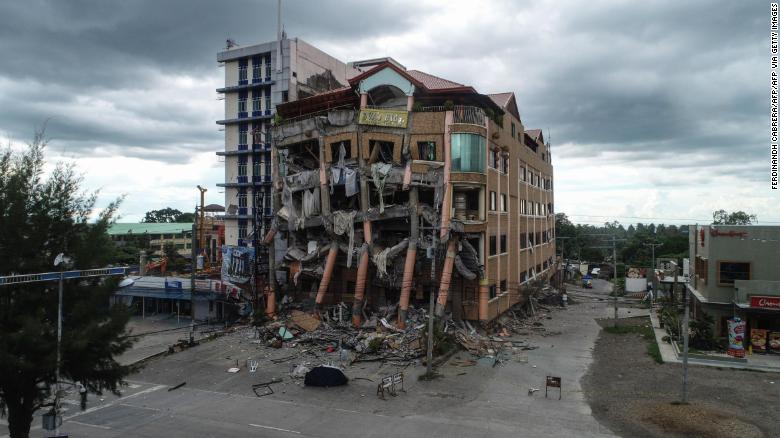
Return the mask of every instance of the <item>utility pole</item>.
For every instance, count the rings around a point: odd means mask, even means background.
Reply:
[[[613,235],[612,245],[613,253],[613,277],[614,281],[613,285],[614,305],[614,327],[617,327],[618,315],[617,285],[617,272],[616,249],[616,241]]]
[[[689,300],[686,293],[685,301],[682,332],[683,338],[683,371],[681,404],[688,404],[688,390],[687,386],[688,366],[689,340]],[[679,265],[675,269],[675,279],[680,270]]]
[[[568,267],[568,263],[564,262],[565,248],[565,243],[566,239],[570,239],[572,237],[555,237],[556,240],[561,240],[561,262],[564,263],[564,268],[559,279],[559,290],[561,290],[563,285],[565,275]]]
[[[613,286],[612,290],[613,294],[614,317],[613,326],[617,328],[618,314],[618,308],[617,285],[617,270],[616,247],[616,243],[619,241],[623,241],[626,239],[617,239],[615,235],[610,235],[612,244],[611,246],[613,258]],[[608,249],[611,247],[607,246],[608,247],[591,247],[597,249]],[[602,233],[601,236],[605,236]]]

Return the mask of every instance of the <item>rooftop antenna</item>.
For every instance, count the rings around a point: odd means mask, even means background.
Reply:
[[[282,44],[283,36],[282,31],[281,16],[282,0],[277,0],[277,56],[276,69],[277,73],[282,72],[283,65],[282,64]]]
[[[227,38],[226,41],[226,49],[230,49],[240,45],[232,38]]]

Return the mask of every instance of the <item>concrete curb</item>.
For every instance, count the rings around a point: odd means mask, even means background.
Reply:
[[[780,362],[777,367],[770,366],[758,365],[747,363],[738,363],[714,359],[704,359],[689,356],[687,364],[722,368],[739,369],[766,372],[780,373]],[[659,320],[654,308],[650,312],[651,320],[657,344],[658,344],[662,359],[664,363],[682,363],[681,354],[673,343],[669,344],[661,340],[667,334],[664,329],[660,328]]]

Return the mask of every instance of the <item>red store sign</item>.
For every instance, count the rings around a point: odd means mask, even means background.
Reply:
[[[750,306],[756,308],[761,308],[780,309],[780,296],[750,296]]]

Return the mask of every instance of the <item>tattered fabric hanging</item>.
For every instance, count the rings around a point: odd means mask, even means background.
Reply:
[[[347,197],[353,196],[359,192],[358,174],[356,170],[347,168],[345,171],[345,193]]]
[[[347,252],[347,268],[351,268],[352,257],[354,246],[354,219],[357,212],[353,210],[349,212],[341,211],[337,211],[332,214],[333,228],[334,233],[338,235],[343,235],[348,232],[349,240],[349,248]]]
[[[374,163],[371,167],[372,178],[373,182],[379,193],[380,213],[384,213],[383,189],[385,185],[385,181],[388,175],[392,168],[392,165],[387,163]]]

